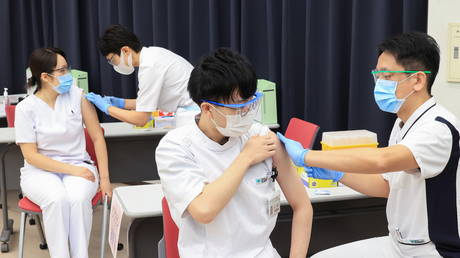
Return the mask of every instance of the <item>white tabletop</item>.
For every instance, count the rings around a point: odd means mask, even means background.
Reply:
[[[105,138],[135,137],[145,136],[164,135],[172,129],[160,129],[156,128],[144,129],[136,129],[133,125],[123,122],[111,122],[109,123],[101,123],[101,125],[105,130]],[[14,128],[6,128],[2,127],[0,130],[0,143],[8,143],[15,142]],[[272,129],[278,128],[280,126],[277,124],[269,124],[268,127]]]
[[[114,189],[114,194],[116,194],[120,201],[126,216],[134,218],[139,218],[161,216],[162,212],[161,201],[164,195],[160,184],[148,184],[150,185],[128,186],[118,187]],[[333,188],[323,188],[319,190],[329,191],[330,195],[320,195],[316,194],[317,190],[307,188],[310,198],[312,203],[337,201],[368,198],[369,197],[344,186]],[[281,204],[286,205],[289,203],[281,192]]]
[[[124,186],[115,188],[113,192],[118,198],[123,208],[124,214],[129,217],[136,218],[150,217],[157,216],[161,216],[162,212],[162,206],[161,202],[164,195],[160,184],[146,184],[148,185]]]
[[[0,128],[0,143],[11,143],[15,142],[15,137],[14,128],[11,128],[4,127]]]
[[[145,136],[158,135],[165,135],[170,129],[155,129],[157,128],[149,129],[136,129],[130,124],[122,122],[114,122],[110,123],[101,123],[101,125],[105,130],[105,138],[133,137]],[[6,143],[15,142],[15,137],[14,128],[1,127],[0,130],[0,143]]]
[[[105,138],[129,137],[145,136],[160,135],[164,135],[172,129],[162,129],[154,128],[142,129],[138,129],[134,128],[134,125],[123,122],[111,122],[109,123],[101,123],[101,125],[105,130]]]
[[[172,129],[160,129],[156,128],[140,129],[134,128],[134,126],[130,124],[123,122],[112,122],[110,123],[102,123],[101,125],[105,130],[105,137],[107,138],[128,137],[145,136],[164,135]],[[279,128],[279,124],[271,124],[266,126],[270,127],[268,128],[274,129]]]

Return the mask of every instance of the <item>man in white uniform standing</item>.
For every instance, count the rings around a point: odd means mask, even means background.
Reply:
[[[306,257],[311,229],[312,209],[308,196],[294,167],[282,145],[274,134],[265,126],[254,122],[261,94],[256,92],[257,80],[251,65],[239,54],[227,49],[219,49],[205,58],[192,72],[188,88],[193,100],[200,105],[201,113],[195,122],[169,132],[161,141],[156,151],[156,160],[163,190],[171,211],[172,218],[179,228],[178,249],[181,257],[218,258],[222,257],[235,258],[271,258],[280,257],[272,245],[269,237],[275,225],[280,207],[280,193],[275,181],[277,181],[293,210],[292,231],[290,257]]]
[[[189,77],[193,67],[189,62],[180,56],[166,49],[159,47],[143,47],[136,35],[121,25],[111,25],[105,32],[98,42],[99,49],[102,54],[118,73],[125,75],[131,75],[137,66],[139,68],[138,75],[138,93],[136,99],[126,99],[109,96],[103,97],[94,93],[88,93],[87,98],[103,112],[122,121],[141,126],[145,125],[150,119],[152,112],[158,109],[169,112],[178,112],[197,111],[198,109],[191,99],[186,89]]]
[[[340,246],[318,253],[314,257],[460,257],[459,219],[460,215],[459,140],[459,121],[454,115],[438,104],[431,94],[431,89],[439,67],[439,49],[435,40],[424,33],[413,32],[400,35],[385,41],[379,46],[379,55],[376,69],[372,73],[375,79],[374,95],[376,103],[382,111],[396,113],[398,117],[391,133],[388,147],[355,149],[336,151],[314,151],[302,148],[298,143],[279,135],[296,165],[306,166],[311,176],[324,179],[333,179],[367,195],[388,198],[387,209],[389,236],[359,241]]]

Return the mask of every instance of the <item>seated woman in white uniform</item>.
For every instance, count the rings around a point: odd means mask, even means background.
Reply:
[[[21,173],[20,185],[24,195],[41,207],[43,213],[44,229],[51,257],[62,258],[70,257],[77,258],[83,258],[88,257],[88,247],[92,222],[92,207],[91,200],[98,190],[99,185],[104,194],[111,196],[111,187],[109,179],[107,151],[104,138],[95,109],[84,97],[82,90],[74,86],[72,77],[69,71],[69,66],[63,51],[56,48],[41,48],[33,51],[28,62],[33,76],[28,82],[29,86],[36,85],[36,91],[17,105],[15,116],[15,124],[16,142],[20,147],[25,160]],[[84,130],[85,125],[94,144],[99,168],[99,174],[86,150]]]
[[[290,257],[300,257],[305,258],[311,233],[312,209],[307,193],[287,154],[275,135],[265,126],[254,122],[261,94],[256,92],[257,82],[254,70],[247,60],[237,53],[227,49],[220,49],[206,57],[192,72],[188,86],[191,97],[201,107],[201,113],[195,122],[169,132],[161,141],[156,151],[156,161],[164,193],[169,205],[172,217],[179,229],[178,247],[181,258],[194,257],[204,258],[233,257],[243,258],[248,257],[272,258],[280,256],[273,246],[269,237],[275,225],[280,207],[280,193],[276,185],[276,180],[293,210],[292,231]]]

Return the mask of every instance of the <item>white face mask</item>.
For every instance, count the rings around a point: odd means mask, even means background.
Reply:
[[[132,54],[129,54],[128,59],[128,64],[125,64],[124,53],[121,49],[120,57],[120,61],[118,65],[113,65],[114,70],[121,74],[125,75],[129,75],[133,73],[135,69],[134,68],[132,64]]]
[[[226,115],[220,112],[218,109],[213,106],[214,109],[220,114],[225,117],[226,121],[226,128],[218,126],[214,119],[210,120],[215,124],[216,128],[223,136],[228,137],[237,137],[241,136],[247,132],[251,127],[254,122],[255,117],[257,112],[250,112],[243,116],[240,114],[230,115]]]

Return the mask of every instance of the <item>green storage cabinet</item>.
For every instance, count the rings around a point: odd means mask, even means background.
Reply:
[[[264,124],[278,124],[277,115],[276,89],[276,83],[263,79],[259,79],[257,87],[258,91],[264,93],[259,111],[258,120]]]
[[[88,73],[83,71],[72,69],[71,72],[72,76],[76,82],[77,86],[82,89],[83,89],[84,93],[88,93]]]

